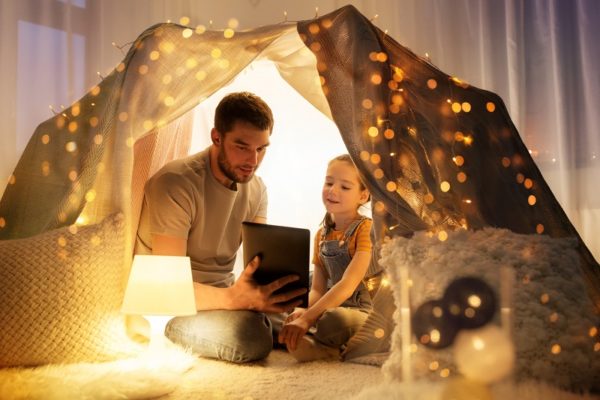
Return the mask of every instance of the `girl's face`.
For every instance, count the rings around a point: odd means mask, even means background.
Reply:
[[[327,211],[333,215],[337,214],[356,213],[359,206],[368,200],[368,190],[362,189],[358,174],[354,166],[344,161],[335,160],[328,167],[322,191],[322,199]]]

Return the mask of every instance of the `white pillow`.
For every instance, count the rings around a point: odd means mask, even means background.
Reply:
[[[125,237],[123,215],[111,215],[98,225],[57,229],[30,238],[0,241],[0,367],[41,365],[42,364],[109,360],[131,355],[137,350],[135,343],[131,342],[126,335],[124,321],[119,311],[124,290],[126,268]]]

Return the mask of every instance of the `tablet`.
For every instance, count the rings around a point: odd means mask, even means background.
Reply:
[[[279,289],[274,293],[300,288],[309,288],[309,269],[310,233],[308,229],[248,222],[243,222],[242,227],[243,257],[245,266],[258,254],[261,258],[261,262],[254,274],[255,281],[260,284],[267,284],[286,275],[298,275],[300,279],[290,283]],[[308,307],[308,292],[301,296],[302,302],[301,307]]]

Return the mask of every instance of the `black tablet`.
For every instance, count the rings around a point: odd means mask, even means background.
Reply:
[[[258,284],[267,284],[286,275],[298,275],[300,279],[290,283],[274,293],[299,288],[309,288],[309,269],[310,233],[308,229],[248,222],[243,222],[242,227],[243,257],[246,266],[254,256],[259,255],[261,259],[260,265],[254,274],[254,278]],[[308,307],[308,292],[301,296],[302,302],[301,307]]]

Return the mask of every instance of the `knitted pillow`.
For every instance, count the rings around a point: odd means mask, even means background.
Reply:
[[[600,390],[600,358],[597,353],[599,340],[598,327],[599,318],[587,293],[579,265],[576,241],[568,238],[557,239],[542,235],[521,235],[507,230],[487,228],[479,231],[460,231],[451,233],[445,242],[424,233],[415,234],[411,239],[397,238],[388,241],[383,245],[381,263],[389,270],[397,306],[400,298],[400,283],[399,270],[404,265],[408,266],[412,284],[410,298],[413,310],[426,301],[440,298],[451,281],[464,276],[476,276],[488,283],[499,293],[501,266],[512,266],[514,271],[513,292],[513,341],[516,351],[516,364],[512,374],[514,378],[546,381],[562,388],[580,390]],[[455,345],[437,351],[414,343],[412,357],[413,376],[433,379],[457,374],[453,356]],[[392,353],[383,367],[384,374],[391,379],[401,380],[401,329],[397,323],[392,336]],[[495,323],[499,323],[497,315]]]
[[[119,311],[124,290],[125,258],[125,237],[123,216],[119,214],[107,217],[101,224],[82,227],[61,228],[24,239],[0,241],[0,367],[15,366],[30,366],[42,364],[109,360],[133,354],[136,347],[126,336],[124,321]]]

